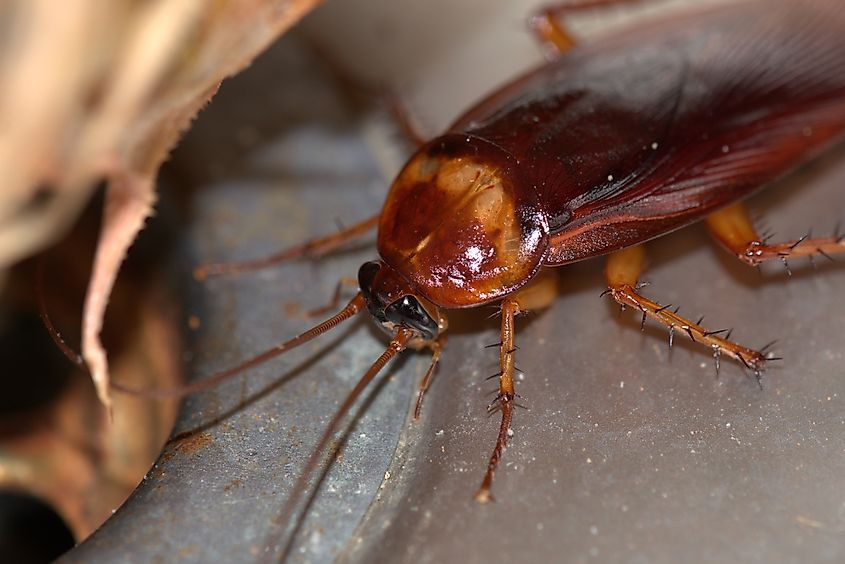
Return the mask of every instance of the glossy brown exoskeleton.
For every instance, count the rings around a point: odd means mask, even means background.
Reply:
[[[499,435],[476,500],[489,500],[492,477],[506,444],[514,400],[514,318],[519,312],[544,307],[554,295],[545,269],[608,254],[608,293],[621,304],[634,307],[650,318],[711,348],[718,364],[721,354],[730,356],[759,376],[769,358],[763,352],[746,348],[638,294],[637,281],[644,263],[641,243],[703,219],[717,239],[742,260],[753,265],[771,259],[845,252],[845,243],[839,235],[773,244],[757,236],[740,201],[845,136],[845,13],[837,1],[757,0],[637,29],[573,48],[501,88],[465,113],[443,135],[421,146],[396,178],[380,215],[342,232],[270,258],[237,265],[208,265],[200,275],[242,270],[306,254],[324,252],[378,224],[378,260],[361,266],[358,279],[360,291],[340,313],[312,330],[220,376],[226,376],[308,340],[366,309],[392,339],[388,348],[358,384],[327,430],[320,445],[326,445],[347,407],[386,362],[405,347],[433,349],[434,359],[420,391],[420,401],[440,352],[439,339],[447,324],[443,309],[468,308],[494,302],[501,303],[500,390],[494,405],[503,412]],[[542,39],[564,50],[570,41],[549,10],[534,20]]]

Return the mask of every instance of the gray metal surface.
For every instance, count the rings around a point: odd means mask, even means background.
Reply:
[[[791,278],[776,264],[760,276],[710,244],[702,228],[694,227],[651,244],[647,295],[706,321],[713,329],[735,326],[734,338],[753,347],[779,338],[775,351],[785,360],[766,374],[763,391],[733,363],[725,362],[717,379],[709,353],[677,336],[675,350],[667,351],[666,332],[649,324],[643,334],[632,311],[621,316],[604,297],[600,260],[560,269],[561,297],[552,308],[518,324],[521,409],[516,412],[511,443],[494,484],[496,502],[482,507],[472,500],[494,441],[499,418],[484,411],[496,384],[483,378],[496,371],[496,352],[482,347],[499,339],[487,309],[450,314],[450,336],[419,422],[409,421],[409,406],[428,359],[414,353],[389,368],[367,399],[290,548],[291,562],[410,562],[839,562],[845,558],[845,345],[844,267],[824,264],[815,272],[798,263]],[[291,524],[274,522],[313,445],[341,400],[385,344],[363,319],[214,390],[187,399],[172,442],[137,491],[104,527],[64,560],[227,562],[256,560]],[[287,39],[243,77],[226,85],[175,159],[171,179],[203,188],[194,197],[186,262],[252,257],[333,230],[336,217],[348,224],[376,211],[386,188],[365,142],[368,132],[323,69],[295,41]],[[302,312],[325,303],[340,277],[354,275],[360,263],[374,257],[374,247],[363,246],[316,262],[303,261],[253,274],[215,279],[195,287],[190,307],[201,323],[190,355],[198,377],[231,365],[310,326]],[[783,238],[830,230],[845,213],[845,150],[838,151],[752,201],[754,207]]]

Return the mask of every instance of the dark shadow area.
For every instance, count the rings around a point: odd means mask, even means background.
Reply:
[[[53,401],[62,391],[75,368],[64,356],[52,341],[36,312],[12,308],[5,311],[0,326],[0,364],[3,368],[3,377],[0,383],[0,422],[0,428],[7,429],[7,423],[13,423],[16,416],[30,412]]]
[[[0,553],[4,562],[19,564],[38,564],[50,562],[74,546],[75,542],[71,533],[67,526],[58,515],[42,502],[31,496],[15,492],[0,492]]]

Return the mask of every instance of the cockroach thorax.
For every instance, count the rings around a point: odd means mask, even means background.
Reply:
[[[519,174],[514,158],[492,143],[466,135],[451,134],[437,139],[425,146],[411,158],[393,184],[381,216],[378,245],[383,260],[400,273],[432,302],[443,307],[468,307],[491,301],[508,293],[529,281],[539,266],[547,245],[547,224],[536,203],[533,191],[526,187]]]

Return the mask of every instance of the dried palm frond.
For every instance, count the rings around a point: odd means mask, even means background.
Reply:
[[[108,0],[13,0],[0,6],[0,179],[0,270],[56,241],[75,220],[100,181],[107,185],[102,227],[85,305],[82,352],[103,403],[109,405],[107,360],[99,336],[109,295],[124,255],[151,213],[155,200],[155,180],[158,169],[200,108],[213,96],[222,80],[246,67],[252,59],[320,0]]]

